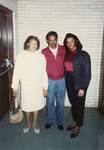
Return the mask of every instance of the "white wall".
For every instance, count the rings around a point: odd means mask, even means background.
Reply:
[[[103,28],[104,18],[104,0],[50,0],[17,0],[17,4],[16,3],[16,0],[0,0],[0,4],[12,10],[13,10],[14,36],[14,47],[15,55],[23,51],[23,44],[25,40],[29,35],[33,35],[38,36],[41,42],[41,45],[40,50],[45,47],[47,46],[45,39],[46,34],[51,30],[53,30],[57,32],[59,36],[59,44],[63,44],[63,40],[66,34],[66,33],[70,32],[77,35],[82,43],[83,45],[83,49],[87,51],[90,55],[91,56],[92,68],[92,79],[87,93],[86,102],[86,107],[97,107],[98,105],[99,95],[99,91],[100,71],[101,65],[102,43]],[[66,97],[65,105],[69,105],[68,98]],[[16,4],[17,8],[18,15],[16,20]],[[18,31],[17,38],[16,40],[16,31]],[[17,20],[17,26],[16,28],[16,22]]]
[[[70,0],[17,0],[18,10],[18,53],[22,51],[23,51],[23,44],[28,35],[33,35],[38,36],[41,42],[41,49],[47,46],[45,39],[46,34],[51,30],[53,30],[57,32],[59,36],[59,44],[63,44],[63,40],[66,34],[66,33],[70,32],[78,36],[83,45],[83,49],[87,51],[90,55],[91,56],[92,68],[92,79],[87,93],[86,102],[86,107],[97,107],[98,105],[99,92],[100,70],[101,57],[102,49],[102,38],[103,32],[104,10],[104,1],[102,0]],[[66,98],[65,105],[69,105],[69,103],[67,97]]]

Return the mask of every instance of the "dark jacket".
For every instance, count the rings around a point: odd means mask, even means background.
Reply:
[[[72,61],[73,65],[74,77],[75,81],[75,85],[76,89],[80,89],[85,90],[88,88],[91,78],[91,64],[90,57],[88,53],[82,50],[78,49],[75,55],[74,56]],[[67,57],[70,52],[68,51],[65,56],[64,63]],[[65,65],[64,68],[65,70]],[[65,74],[66,76],[66,71]]]

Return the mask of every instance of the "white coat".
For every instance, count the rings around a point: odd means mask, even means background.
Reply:
[[[27,51],[25,51],[19,54],[18,54],[15,65],[14,70],[12,82],[12,88],[16,90],[16,89],[18,89],[19,80],[21,83],[21,108],[23,111],[30,112],[42,109],[45,105],[45,100],[43,94],[43,88],[46,89],[48,89],[48,80],[46,70],[46,61],[44,55],[39,52],[40,51],[36,51],[33,53],[31,53]]]

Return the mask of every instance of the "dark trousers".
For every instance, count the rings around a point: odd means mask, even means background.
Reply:
[[[84,109],[85,103],[86,91],[88,90],[84,90],[84,96],[80,97],[78,95],[79,90],[75,88],[74,75],[69,73],[66,73],[66,75],[65,79],[67,92],[69,100],[71,104],[71,109],[73,120],[74,121],[76,121],[76,126],[80,127],[83,125]]]

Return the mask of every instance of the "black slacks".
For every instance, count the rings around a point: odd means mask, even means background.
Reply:
[[[74,121],[76,121],[76,126],[81,127],[83,124],[84,111],[85,103],[86,91],[88,90],[84,90],[84,96],[80,97],[78,95],[79,90],[75,88],[74,75],[70,73],[66,73],[66,75],[65,79],[67,92],[69,100],[71,104],[71,109],[73,120]]]

